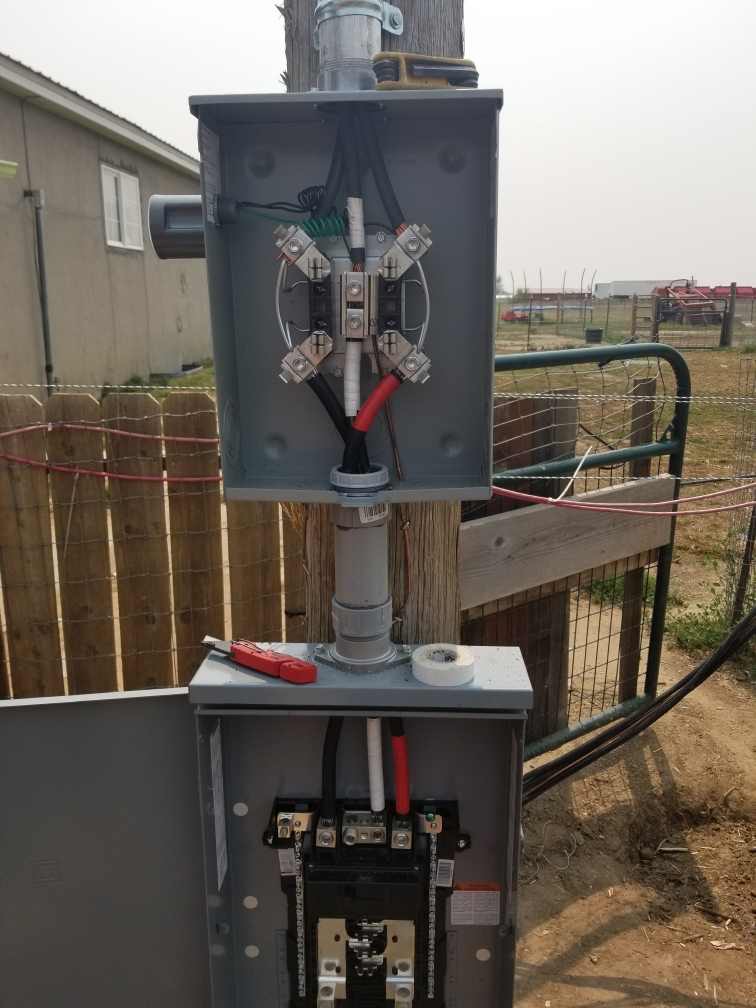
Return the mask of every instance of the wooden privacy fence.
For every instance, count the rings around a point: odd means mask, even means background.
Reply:
[[[101,402],[88,394],[56,393],[43,405],[31,395],[0,395],[0,577],[4,696],[26,697],[187,684],[202,657],[201,638],[206,634],[266,640],[303,640],[305,592],[301,511],[273,503],[223,502],[220,480],[215,402],[206,392],[174,391],[160,401],[145,393],[111,393]],[[670,523],[657,518],[564,511],[544,505],[517,509],[498,500],[482,507],[487,514],[463,523],[458,542],[463,641],[522,646],[537,695],[528,735],[533,740],[635,694],[644,632],[644,580],[659,548],[670,540]],[[554,400],[522,398],[497,404],[495,411],[495,466],[509,468],[574,455],[579,438],[576,403],[555,393]],[[588,495],[599,500],[659,500],[671,496],[667,478],[659,477],[631,485],[619,484]],[[623,578],[625,596],[616,604],[591,606],[594,583]],[[648,437],[643,412],[654,408],[641,403],[633,413],[633,436]],[[539,493],[558,493],[565,481],[556,479],[531,487]]]
[[[0,395],[0,432],[22,431],[0,441],[0,488],[0,569],[6,661],[5,693],[20,697],[125,689],[136,689],[187,683],[202,656],[201,640],[205,633],[281,640],[284,622],[283,592],[288,586],[289,602],[302,609],[301,544],[294,521],[285,520],[277,504],[222,502],[219,480],[216,409],[213,399],[203,392],[172,392],[160,402],[145,393],[110,394],[102,402],[83,394],[54,394],[44,406],[31,395]],[[289,635],[297,633],[297,615],[288,620]],[[167,479],[203,478],[205,482],[162,482]]]

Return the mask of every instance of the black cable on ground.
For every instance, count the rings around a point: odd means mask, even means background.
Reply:
[[[359,112],[362,137],[368,153],[370,164],[378,192],[394,231],[407,221],[406,220],[387,170],[382,151],[376,133],[373,113],[363,109]]]
[[[676,684],[658,697],[647,707],[627,719],[612,726],[593,738],[560,757],[524,775],[522,804],[526,804],[549,789],[635,737],[661,717],[710,677],[723,663],[731,658],[756,634],[756,606],[740,620],[712,654]]]
[[[343,724],[343,716],[333,716],[329,718],[324,740],[322,760],[322,799],[320,809],[321,818],[336,819],[336,775],[337,755],[340,737]]]

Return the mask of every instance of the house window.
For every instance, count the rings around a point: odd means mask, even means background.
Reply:
[[[101,178],[102,184],[106,242],[110,246],[136,250],[143,250],[143,239],[141,215],[141,203],[138,177],[110,167],[106,165],[101,165]]]

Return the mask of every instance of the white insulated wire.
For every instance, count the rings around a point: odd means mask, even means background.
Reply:
[[[421,280],[421,284],[424,292],[426,305],[426,311],[424,320],[422,324],[417,346],[418,351],[422,350],[427,334],[429,326],[431,310],[429,291],[425,273],[421,263],[418,259],[415,264],[418,270]]]
[[[359,411],[361,400],[360,376],[362,353],[362,340],[351,340],[347,338],[345,352],[344,375],[344,409],[347,417],[355,417]]]
[[[277,321],[285,343],[290,351],[292,348],[292,341],[288,329],[288,325],[284,324],[281,311],[280,300],[284,278],[287,268],[288,263],[286,259],[282,258],[277,277],[275,293],[275,306]]]
[[[556,499],[559,500],[563,499],[567,494],[573,485],[582,467],[592,450],[592,445],[586,451],[580,460],[575,471],[567,484]]]
[[[367,718],[366,724],[369,784],[371,812],[382,813],[385,808],[385,795],[383,771],[382,734],[382,723],[380,718]]]
[[[365,249],[365,239],[364,206],[362,197],[347,197],[346,205],[349,228],[350,248]]]

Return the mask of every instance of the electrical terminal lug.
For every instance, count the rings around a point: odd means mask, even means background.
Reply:
[[[307,380],[312,376],[333,349],[333,341],[330,335],[324,330],[314,330],[301,343],[286,354],[282,360],[282,370],[279,378],[286,383],[292,382],[297,384]]]
[[[409,342],[399,330],[387,329],[378,335],[377,340],[379,350],[391,369],[398,371],[404,380],[414,383],[423,384],[430,378],[431,361],[429,357]]]
[[[337,838],[338,834],[336,820],[322,817],[318,821],[316,832],[316,839],[315,844],[317,848],[329,848],[334,849],[337,845]]]
[[[296,225],[279,225],[274,231],[275,244],[289,263],[298,267],[304,275],[313,281],[319,281],[329,276],[331,271],[330,261],[320,251],[314,239]]]
[[[387,828],[384,814],[361,811],[345,811],[342,818],[342,842],[347,846],[373,846],[384,845],[387,840]]]
[[[415,825],[416,831],[420,834],[432,834],[437,835],[443,832],[443,816],[433,811],[430,810],[421,812],[415,814]]]
[[[308,832],[312,829],[313,813],[309,811],[295,811],[279,812],[276,817],[276,824],[277,836],[279,840],[288,840],[299,834]]]
[[[392,245],[382,258],[380,271],[387,280],[396,280],[409,270],[411,266],[428,252],[432,245],[430,228],[426,225],[408,225],[405,229],[396,239]]]
[[[401,817],[397,816],[392,820],[391,829],[391,848],[395,850],[411,850],[413,845],[413,837],[412,820],[408,817]]]

